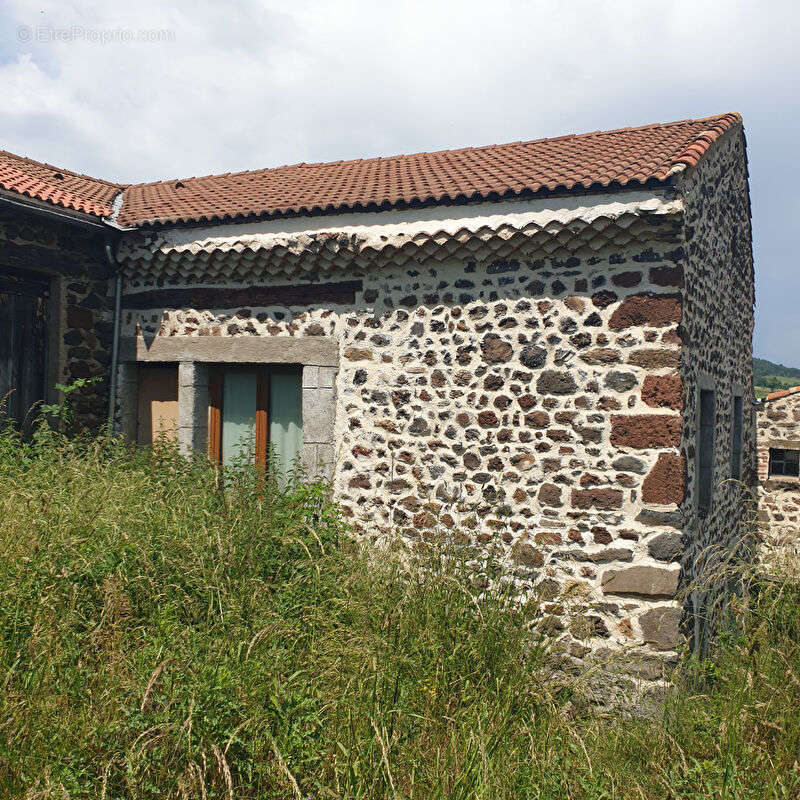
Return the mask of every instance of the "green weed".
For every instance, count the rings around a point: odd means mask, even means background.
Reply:
[[[415,559],[354,544],[325,486],[295,479],[285,488],[263,483],[244,468],[222,479],[205,460],[186,461],[167,445],[138,451],[110,438],[65,438],[43,426],[28,443],[9,432],[0,435],[0,793],[5,798],[465,798],[794,798],[800,794],[800,586],[760,580],[747,595],[731,600],[738,625],[719,639],[705,661],[684,660],[662,713],[643,719],[576,711],[575,687],[551,681],[555,643],[532,632],[529,616],[500,594],[482,594],[472,574],[470,552],[448,542],[422,549]]]

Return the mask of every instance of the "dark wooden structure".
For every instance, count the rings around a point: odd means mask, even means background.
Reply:
[[[9,418],[22,429],[27,429],[35,416],[37,408],[46,398],[46,377],[48,373],[48,317],[50,282],[48,276],[14,270],[4,270],[0,278],[0,405],[4,417]]]

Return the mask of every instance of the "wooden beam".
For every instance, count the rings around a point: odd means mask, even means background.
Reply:
[[[270,388],[269,375],[266,370],[260,369],[257,375],[257,386],[255,432],[255,464],[258,469],[265,470],[267,465],[268,445],[268,428],[269,392]]]
[[[221,463],[221,440],[222,406],[223,389],[222,384],[222,372],[217,369],[211,369],[209,377],[208,455],[216,463]]]
[[[49,281],[34,282],[26,281],[19,281],[7,279],[0,274],[0,294],[9,294],[30,297],[49,297]]]
[[[81,273],[81,264],[78,253],[43,246],[32,243],[23,243],[19,244],[5,240],[0,240],[0,271],[6,274],[17,274],[22,271],[43,272],[53,275],[76,275]]]

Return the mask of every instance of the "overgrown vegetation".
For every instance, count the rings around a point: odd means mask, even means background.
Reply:
[[[427,554],[423,568],[353,544],[323,487],[294,482],[285,492],[254,482],[245,471],[227,481],[224,492],[213,469],[201,461],[186,463],[167,447],[135,452],[109,439],[65,439],[45,427],[26,445],[9,432],[0,436],[0,794],[8,798],[671,798],[676,797],[791,798],[800,796],[800,590],[796,584],[761,582],[734,607],[737,629],[727,632],[708,662],[683,664],[664,712],[648,719],[589,715],[573,700],[579,684],[552,680],[553,648],[530,631],[528,615],[511,608],[501,596],[480,597],[470,571],[447,542]]]

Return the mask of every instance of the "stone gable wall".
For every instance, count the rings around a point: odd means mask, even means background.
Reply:
[[[705,581],[732,549],[746,537],[752,514],[752,490],[755,484],[755,416],[753,404],[752,346],[754,290],[748,181],[744,136],[738,129],[722,138],[696,168],[686,175],[679,187],[686,200],[685,247],[686,272],[681,336],[683,341],[680,370],[685,390],[686,407],[681,438],[681,453],[687,466],[687,493],[683,506],[685,547],[682,561],[684,586]],[[712,507],[704,518],[697,513],[695,455],[699,390],[708,387],[716,391],[714,486]],[[731,480],[732,403],[735,391],[743,396],[743,429],[741,482]],[[703,622],[710,614],[711,593],[694,589],[688,598],[696,637],[703,639]]]
[[[800,449],[800,392],[771,400],[762,401],[757,410],[757,458],[758,464],[760,527],[762,538],[762,557],[772,566],[797,566],[800,562],[800,478],[769,476],[769,448]]]
[[[96,429],[105,422],[107,413],[108,383],[112,334],[113,292],[103,249],[105,240],[102,232],[88,231],[72,224],[2,208],[0,212],[0,274],[6,268],[48,273],[52,276],[49,324],[55,332],[51,337],[49,357],[54,364],[48,381],[68,384],[78,378],[99,377],[103,380],[73,396],[78,424]]]

